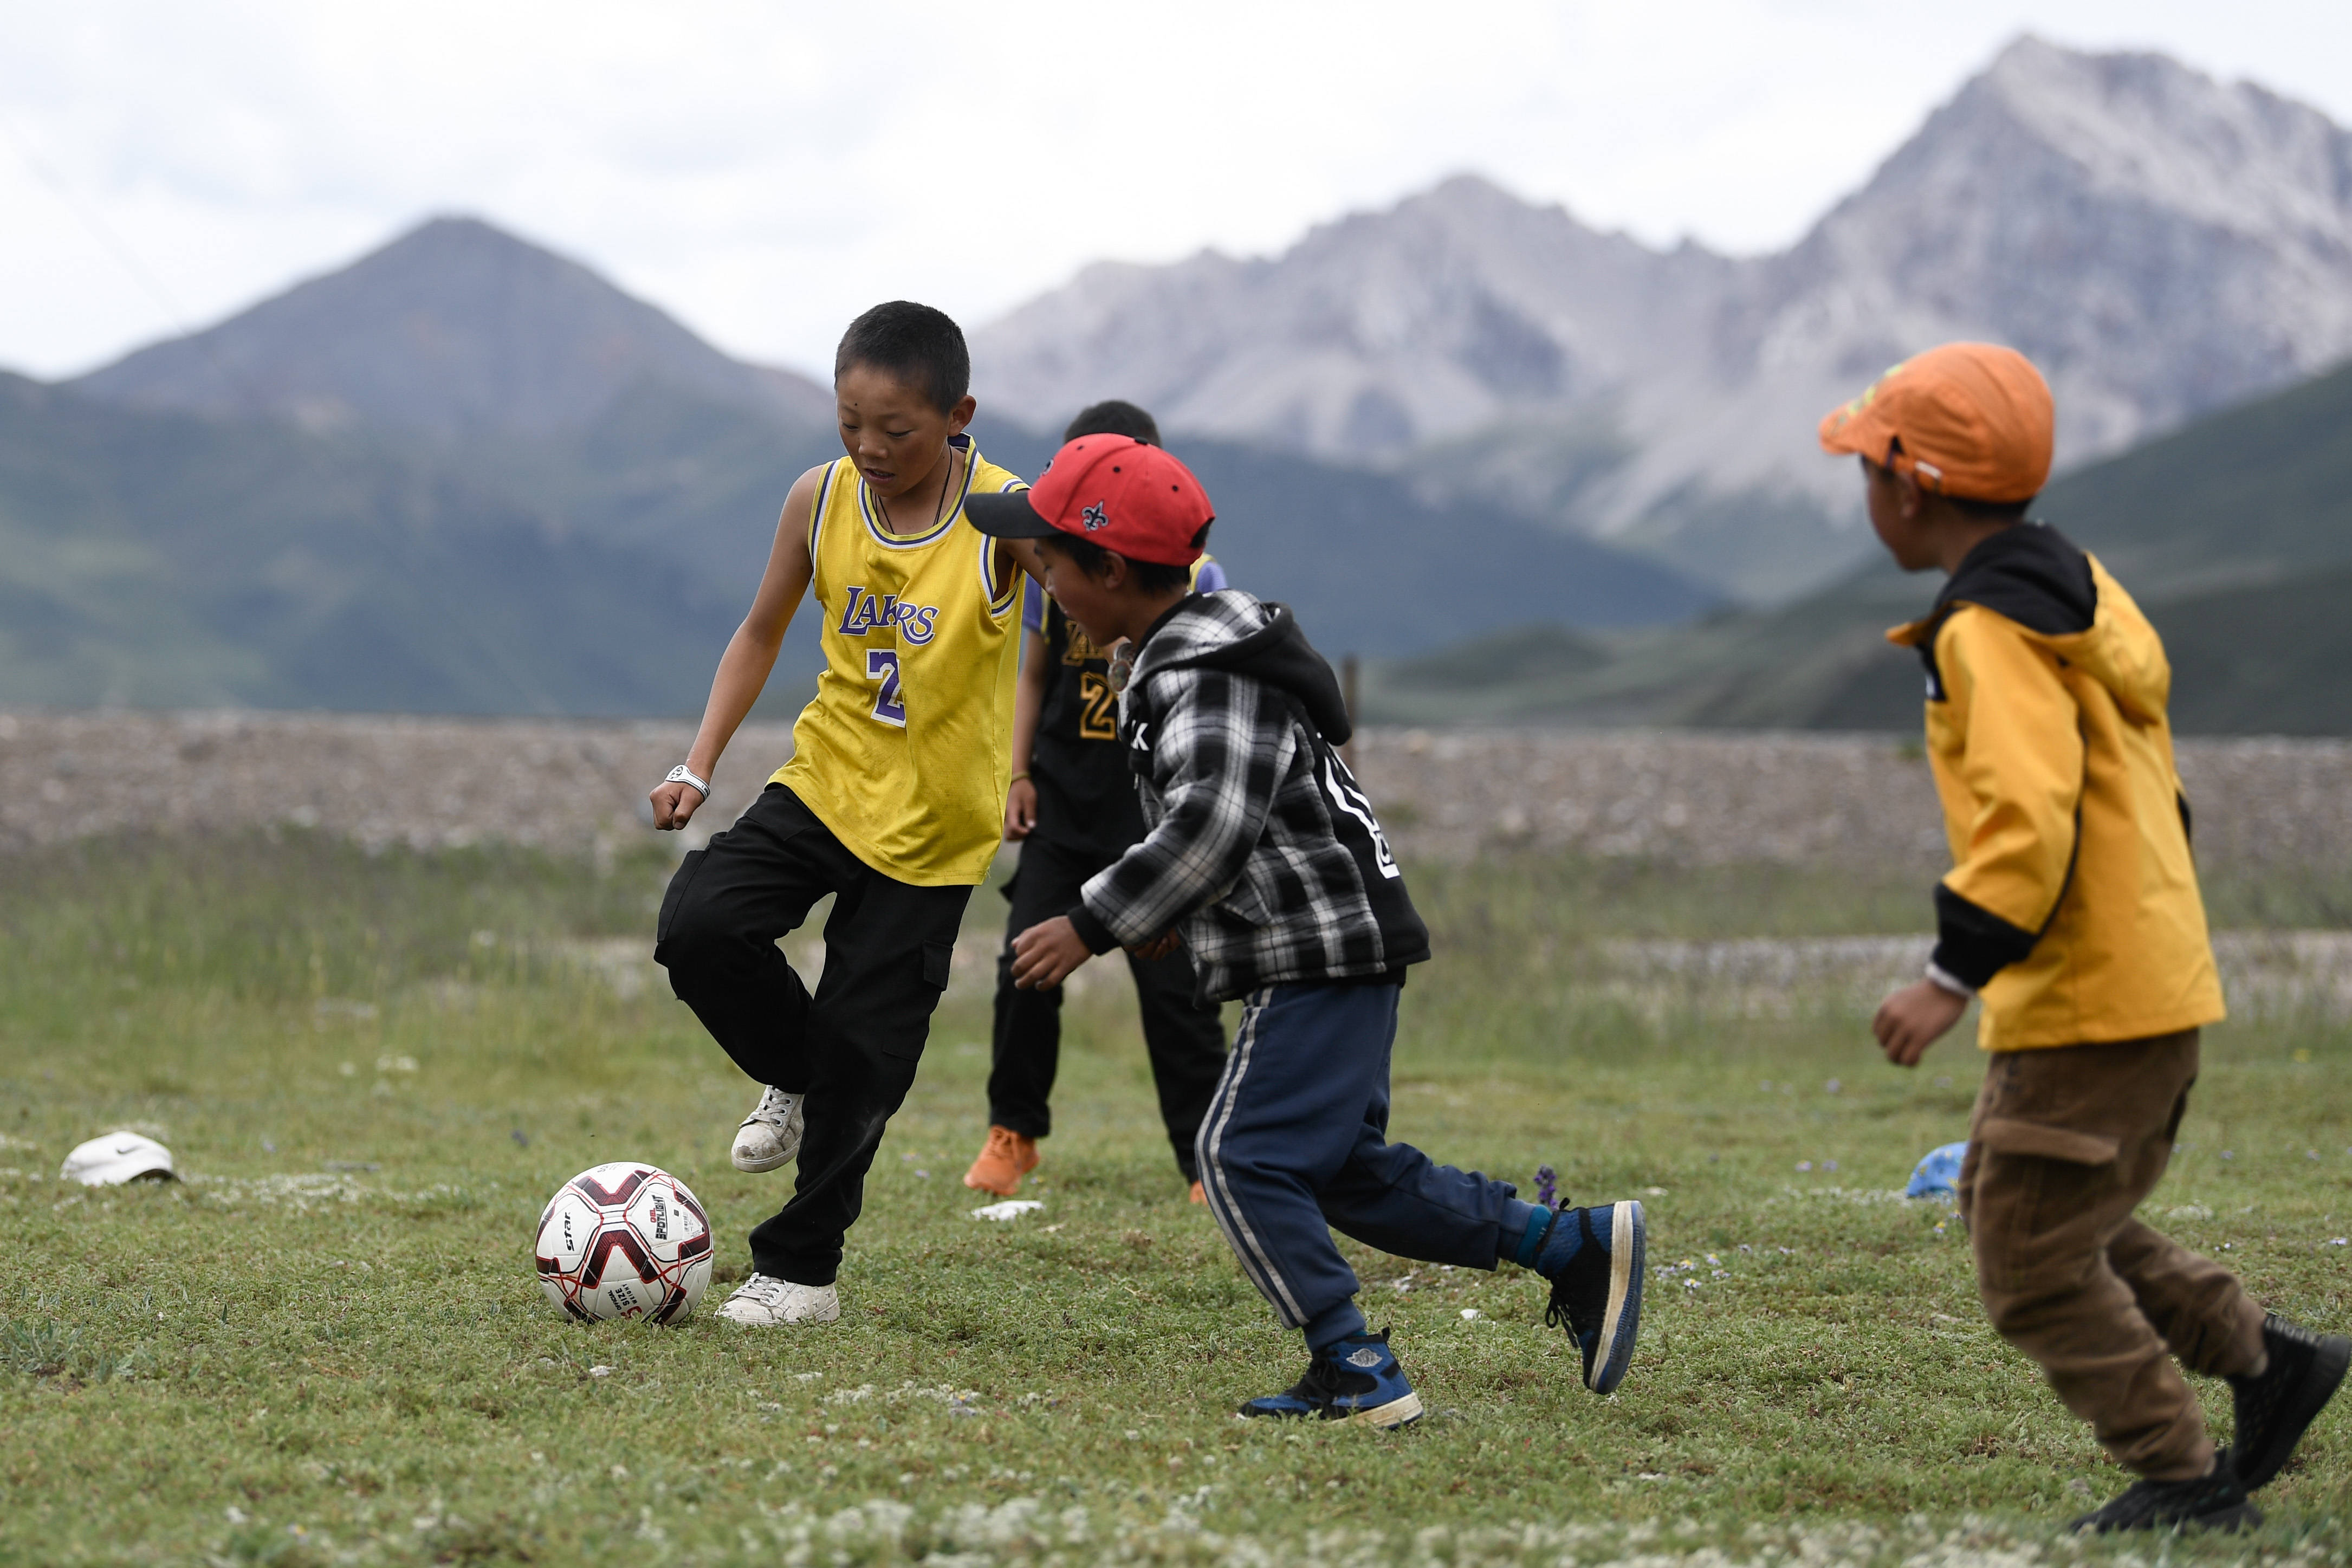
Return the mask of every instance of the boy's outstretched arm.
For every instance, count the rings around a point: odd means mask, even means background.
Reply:
[[[719,664],[698,731],[685,762],[688,770],[709,780],[728,743],[763,689],[795,611],[814,575],[808,537],[812,501],[824,468],[808,469],[793,486],[782,507],[770,556],[751,610],[733,634]],[[690,784],[682,782],[662,784],[650,793],[655,826],[665,831],[683,827],[703,803],[703,795]]]
[[[999,581],[1010,580],[1006,563],[1025,574],[1038,584],[1042,592],[1045,579],[1044,563],[1034,541],[1007,539],[998,541],[997,570]]]
[[[1037,793],[1030,774],[1033,762],[1034,743],[1039,724],[1046,680],[1047,639],[1039,632],[1024,628],[1021,666],[1017,678],[1011,756],[1012,768],[1004,819],[1004,837],[1009,841],[1024,841],[1035,826]]]
[[[1154,746],[1152,765],[1162,814],[1147,837],[1085,885],[1079,907],[1021,932],[1013,941],[1013,980],[1019,988],[1052,988],[1094,954],[1122,945],[1150,949],[1179,922],[1231,888],[1248,859],[1297,746],[1286,710],[1271,706],[1258,682],[1215,670],[1192,671],[1191,700],[1166,716]]]
[[[1967,720],[1959,777],[1973,805],[1967,841],[1956,865],[1936,888],[1938,936],[1928,977],[1890,993],[1874,1018],[1874,1035],[1891,1062],[1909,1068],[1963,1016],[1969,996],[2002,969],[2029,956],[2065,898],[2073,875],[2084,762],[2080,713],[2053,656],[1997,618],[1975,616],[1955,620],[1937,646],[1938,668],[1950,700],[1964,704]]]

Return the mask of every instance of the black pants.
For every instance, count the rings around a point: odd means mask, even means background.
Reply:
[[[931,1017],[948,981],[954,939],[971,889],[966,886],[916,887],[864,866],[789,789],[771,784],[733,826],[686,858],[670,882],[659,917],[655,959],[668,969],[673,989],[743,1071],[760,1083],[804,1095],[805,1130],[793,1195],[782,1212],[751,1231],[751,1252],[756,1271],[809,1286],[834,1282],[847,1230],[861,1212],[863,1183],[884,1131],[913,1081]],[[837,898],[824,931],[825,963],[814,998],[775,944],[827,892]]]
[[[1108,862],[1033,837],[1024,845],[1017,872],[1007,890],[1013,903],[998,971],[989,1097],[991,1122],[1034,1139],[1051,1132],[1049,1097],[1058,1068],[1061,990],[1016,990],[1011,979],[1011,938],[1036,923],[1068,911],[1078,900],[1079,889]],[[1185,1179],[1198,1179],[1195,1135],[1224,1066],[1225,1048],[1219,1010],[1194,999],[1195,973],[1181,948],[1153,962],[1127,955],[1138,996],[1144,1037],[1165,1128]]]

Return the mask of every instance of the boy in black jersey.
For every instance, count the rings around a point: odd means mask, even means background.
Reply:
[[[1013,779],[1005,813],[1005,837],[1023,846],[1019,870],[1004,890],[1012,904],[995,995],[988,1141],[963,1179],[967,1187],[1009,1197],[1039,1160],[1035,1143],[1051,1131],[1049,1098],[1057,1070],[1062,991],[1013,985],[1011,937],[1075,904],[1080,887],[1145,836],[1134,779],[1117,733],[1117,700],[1108,658],[1066,614],[1031,584],[1013,733]],[[1197,998],[1195,969],[1181,947],[1160,957],[1128,954],[1163,1121],[1193,1203],[1205,1202],[1198,1176],[1194,1138],[1226,1058],[1219,1009]],[[1064,439],[1099,434],[1128,436],[1158,447],[1160,436],[1150,415],[1131,404],[1113,399],[1089,407],[1071,422]],[[1221,568],[1203,557],[1192,586],[1202,594],[1226,586]]]

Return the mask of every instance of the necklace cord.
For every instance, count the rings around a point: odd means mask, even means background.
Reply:
[[[937,528],[946,516],[946,502],[948,495],[955,489],[955,471],[959,449],[950,444],[948,449],[948,468],[942,479],[940,497],[935,508],[934,519],[926,532]],[[868,487],[887,531],[898,539],[909,537],[897,529],[890,517],[887,498]]]

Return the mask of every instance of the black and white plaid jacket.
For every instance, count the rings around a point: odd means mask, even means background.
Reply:
[[[1229,1000],[1267,984],[1393,976],[1428,956],[1428,938],[1370,805],[1333,746],[1347,740],[1349,722],[1331,668],[1304,638],[1287,607],[1231,589],[1186,598],[1145,635],[1121,702],[1120,732],[1139,784],[1148,835],[1085,886],[1070,919],[1093,952],[1145,942],[1181,924],[1206,999]]]

